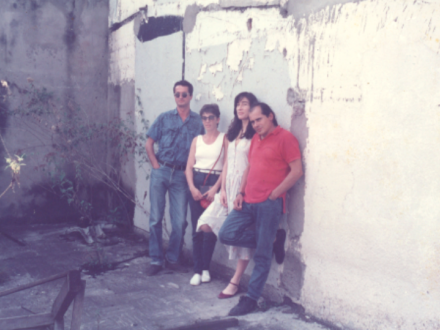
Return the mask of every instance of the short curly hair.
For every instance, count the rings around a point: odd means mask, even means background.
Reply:
[[[201,108],[200,112],[200,116],[201,116],[205,113],[210,113],[217,117],[218,119],[220,116],[220,112],[219,107],[217,104],[213,103],[214,104],[206,104]]]

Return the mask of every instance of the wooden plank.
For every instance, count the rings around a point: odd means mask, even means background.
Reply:
[[[56,319],[62,306],[65,302],[66,298],[68,298],[69,292],[69,281],[70,280],[66,279],[59,293],[55,299],[53,304],[52,307],[52,314],[54,318],[55,319]],[[72,294],[72,298],[73,300],[73,296]]]
[[[54,325],[54,330],[62,330],[66,329],[64,327],[64,317],[59,318],[61,319],[55,320]]]
[[[59,319],[64,316],[65,313],[72,302],[77,293],[81,290],[82,282],[81,284],[80,273],[77,269],[73,271],[71,271],[67,274],[67,278],[53,304],[52,309],[52,315],[54,319]]]
[[[237,318],[230,318],[226,319],[223,319],[207,321],[198,322],[190,325],[176,327],[167,330],[211,330],[218,329],[216,330],[226,329],[230,327],[235,327],[239,325],[239,322]]]
[[[67,272],[64,273],[55,275],[30,283],[19,286],[18,287],[7,290],[0,292],[0,297],[1,297],[33,287],[39,285],[52,281],[62,278],[67,276]]]
[[[44,326],[49,326],[55,324],[51,313],[46,313],[44,314],[40,314],[25,316],[18,317],[4,318],[0,319],[0,329],[5,330],[16,330],[32,328]]]
[[[85,290],[86,285],[86,281],[82,281],[82,287],[75,297],[73,305],[71,326],[70,330],[80,330],[81,326],[81,318],[83,309]]]

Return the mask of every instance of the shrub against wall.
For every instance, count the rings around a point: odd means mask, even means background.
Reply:
[[[37,87],[30,78],[27,88],[13,87],[11,96],[17,105],[7,112],[8,117],[19,121],[25,126],[30,136],[42,142],[39,150],[22,147],[12,151],[13,154],[42,159],[37,165],[27,171],[34,170],[44,173],[47,179],[36,191],[44,191],[60,198],[87,224],[97,219],[104,219],[120,223],[131,223],[133,205],[139,204],[133,193],[122,184],[120,168],[127,162],[135,157],[141,164],[148,161],[144,148],[146,125],[141,133],[136,133],[129,119],[112,118],[104,122],[97,122],[89,118],[90,111],[70,103],[62,107],[53,92]]]

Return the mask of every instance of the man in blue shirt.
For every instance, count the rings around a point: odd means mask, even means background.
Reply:
[[[154,122],[147,132],[146,150],[153,168],[150,177],[150,225],[149,252],[151,260],[150,266],[147,270],[147,275],[152,276],[158,273],[164,266],[164,261],[162,247],[162,220],[164,216],[166,191],[168,191],[170,203],[170,217],[172,229],[165,258],[168,268],[179,269],[178,261],[183,243],[185,230],[187,225],[186,218],[188,199],[188,186],[184,172],[192,140],[198,135],[204,133],[204,128],[200,116],[196,113],[190,110],[190,103],[193,93],[193,86],[188,82],[183,80],[175,83],[173,90],[176,104],[176,109],[162,113]],[[156,155],[153,147],[155,142],[158,142],[159,149]]]

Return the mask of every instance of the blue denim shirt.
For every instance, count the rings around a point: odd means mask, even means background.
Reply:
[[[156,156],[160,161],[170,163],[177,166],[186,166],[190,148],[193,138],[201,134],[204,134],[204,127],[200,116],[192,110],[183,123],[182,120],[176,109],[162,113],[162,114],[157,118],[147,132],[147,136],[158,142],[159,149]]]

